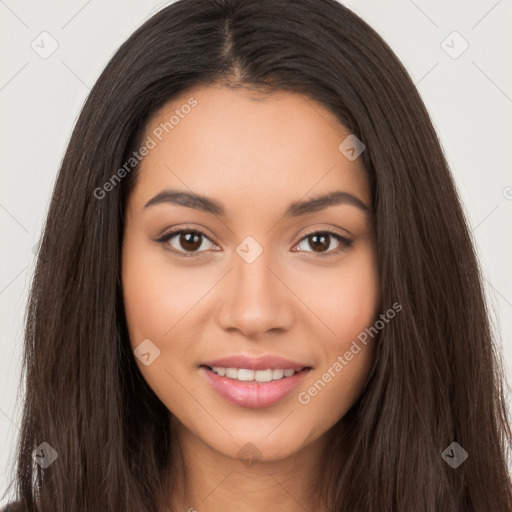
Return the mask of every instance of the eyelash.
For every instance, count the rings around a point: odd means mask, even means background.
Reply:
[[[323,258],[337,255],[352,246],[353,241],[329,229],[323,229],[310,232],[304,235],[295,246],[299,245],[304,240],[313,235],[327,234],[333,237],[341,244],[341,248],[327,252],[315,254],[313,251],[313,257],[318,257]],[[162,246],[177,235],[185,233],[190,234],[196,234],[208,240],[213,243],[207,235],[199,230],[190,228],[191,229],[181,228],[182,229],[173,230],[156,240],[156,242],[161,244]],[[163,247],[167,250],[182,257],[197,257],[206,251],[197,251],[193,252],[179,251],[165,247]]]

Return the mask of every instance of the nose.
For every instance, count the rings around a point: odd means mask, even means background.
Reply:
[[[236,254],[234,258],[234,267],[225,282],[219,296],[221,301],[218,313],[218,319],[222,328],[228,331],[237,332],[249,339],[260,339],[271,331],[285,331],[291,328],[294,318],[293,302],[295,297],[293,293],[287,285],[286,280],[269,260],[265,251],[253,263],[248,263]]]

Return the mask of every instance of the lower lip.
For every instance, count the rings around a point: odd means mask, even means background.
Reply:
[[[271,406],[276,404],[292,393],[311,369],[304,369],[290,377],[283,378],[278,380],[264,383],[253,381],[245,382],[220,376],[204,366],[200,368],[206,376],[214,390],[220,395],[231,403],[242,407],[251,408],[262,408]]]

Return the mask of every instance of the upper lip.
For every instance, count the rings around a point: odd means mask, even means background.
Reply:
[[[293,361],[280,357],[272,355],[264,355],[257,357],[250,357],[243,355],[235,355],[214,360],[206,361],[202,363],[203,366],[227,368],[240,368],[252,370],[281,369],[289,369],[300,370],[304,368],[309,368],[309,366],[304,364]]]

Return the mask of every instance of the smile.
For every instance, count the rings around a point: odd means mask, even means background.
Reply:
[[[275,369],[255,370],[240,368],[232,368],[214,367],[210,369],[219,376],[225,376],[231,379],[247,382],[251,381],[262,382],[269,382],[293,376],[298,371],[293,369]]]
[[[263,408],[272,406],[282,401],[296,389],[312,368],[306,367],[299,369],[276,369],[254,370],[239,368],[210,367],[202,365],[200,369],[215,392],[230,403],[239,406],[247,408]]]

